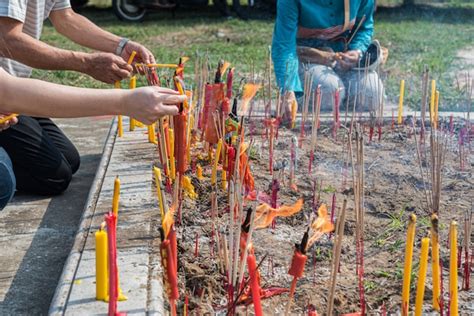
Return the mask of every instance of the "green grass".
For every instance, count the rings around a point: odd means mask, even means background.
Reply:
[[[428,7],[420,6],[411,9],[401,7],[379,8],[376,14],[375,37],[390,50],[389,60],[385,68],[386,89],[389,100],[396,101],[398,93],[398,81],[405,78],[407,87],[406,98],[408,104],[414,105],[419,98],[420,76],[424,64],[428,65],[438,82],[443,101],[451,107],[455,107],[460,94],[454,88],[454,74],[462,69],[462,65],[457,64],[455,58],[456,52],[474,42],[474,5],[457,2],[454,4]],[[131,24],[118,21],[110,9],[96,9],[86,8],[82,13],[100,26],[116,34],[127,37],[143,43],[153,51],[159,62],[176,62],[179,56],[185,55],[193,57],[198,50],[202,54],[208,54],[212,63],[216,64],[219,58],[228,60],[236,67],[237,75],[246,76],[253,68],[258,73],[263,72],[265,59],[271,42],[273,26],[273,15],[252,10],[253,19],[246,21],[235,19],[223,19],[212,7],[198,13],[192,10],[184,10],[177,13],[174,19],[170,12],[151,13],[143,23]],[[106,86],[84,75],[68,72],[35,71],[34,76],[51,81],[79,86],[98,87]],[[56,46],[71,49],[82,49],[56,33],[50,25],[45,25],[42,40]]]

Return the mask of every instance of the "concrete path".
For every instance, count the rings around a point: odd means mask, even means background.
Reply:
[[[47,313],[66,259],[70,252],[83,211],[85,201],[99,161],[101,157],[104,141],[110,125],[111,117],[79,119],[56,120],[78,148],[81,155],[81,167],[75,176],[69,188],[63,195],[52,198],[47,198],[17,194],[11,204],[0,213],[0,315],[43,315]]]
[[[118,304],[119,311],[123,311],[129,314],[150,314],[163,315],[163,299],[161,279],[161,267],[159,251],[159,234],[157,229],[159,222],[159,211],[156,198],[156,190],[152,182],[152,163],[157,154],[155,145],[148,143],[146,129],[142,128],[132,132],[126,131],[121,139],[111,135],[106,145],[106,151],[103,158],[107,163],[101,162],[99,173],[104,172],[103,184],[97,183],[97,192],[91,192],[76,240],[50,309],[51,315],[106,315],[108,308],[108,303],[95,300],[96,293],[95,276],[95,233],[104,219],[104,215],[111,210],[114,182],[116,176],[120,177],[121,185],[120,204],[117,231],[118,262],[120,285],[128,300]],[[112,149],[110,159],[107,161],[108,149]],[[124,117],[124,126],[128,128],[128,124]]]

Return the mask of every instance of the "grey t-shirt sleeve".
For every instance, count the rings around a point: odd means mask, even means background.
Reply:
[[[57,1],[56,1],[52,9],[52,11],[60,10],[64,9],[69,8],[71,7],[70,0],[59,0]]]
[[[25,22],[27,7],[28,0],[0,0],[0,17],[6,17],[14,19],[19,21],[23,23]]]

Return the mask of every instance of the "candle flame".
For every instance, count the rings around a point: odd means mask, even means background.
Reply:
[[[230,63],[230,62],[225,61],[220,68],[220,70],[219,70],[222,76],[223,75],[224,75],[225,72],[231,64]]]
[[[311,224],[312,234],[308,241],[307,248],[308,249],[319,239],[326,233],[328,233],[334,230],[334,226],[329,217],[327,207],[324,203],[318,208],[318,216]]]
[[[299,199],[296,203],[290,206],[286,206],[284,205],[278,208],[273,208],[268,204],[264,203],[257,207],[256,211],[255,220],[255,228],[257,229],[264,228],[270,225],[274,219],[274,218],[279,217],[288,217],[293,215],[297,213],[302,209],[303,203],[303,199]]]
[[[249,103],[256,94],[261,87],[261,85],[259,84],[252,83],[248,83],[244,85],[242,96],[241,111],[245,113],[247,109]]]
[[[174,223],[174,213],[175,215],[177,205],[176,204],[172,204],[169,209],[166,213],[162,222],[162,225],[164,233],[165,238],[168,238],[169,233],[171,229],[171,227]]]

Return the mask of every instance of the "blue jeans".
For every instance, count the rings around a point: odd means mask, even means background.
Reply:
[[[0,149],[0,211],[4,208],[14,195],[16,184],[15,176],[14,175],[11,161],[9,157],[5,151],[1,146]]]
[[[338,107],[342,105],[345,110],[345,105],[344,100],[348,97],[350,102],[349,107],[349,112],[351,112],[353,107],[354,99],[358,96],[358,103],[356,109],[360,111],[374,110],[380,103],[383,97],[383,84],[378,75],[375,71],[369,71],[366,78],[363,71],[351,70],[346,72],[335,70],[325,65],[313,64],[304,64],[300,63],[299,72],[302,84],[304,81],[304,74],[306,69],[312,76],[312,92],[321,84],[321,111],[332,111],[334,104],[334,94],[336,89],[340,90]],[[310,110],[313,101],[311,96],[310,103]]]

